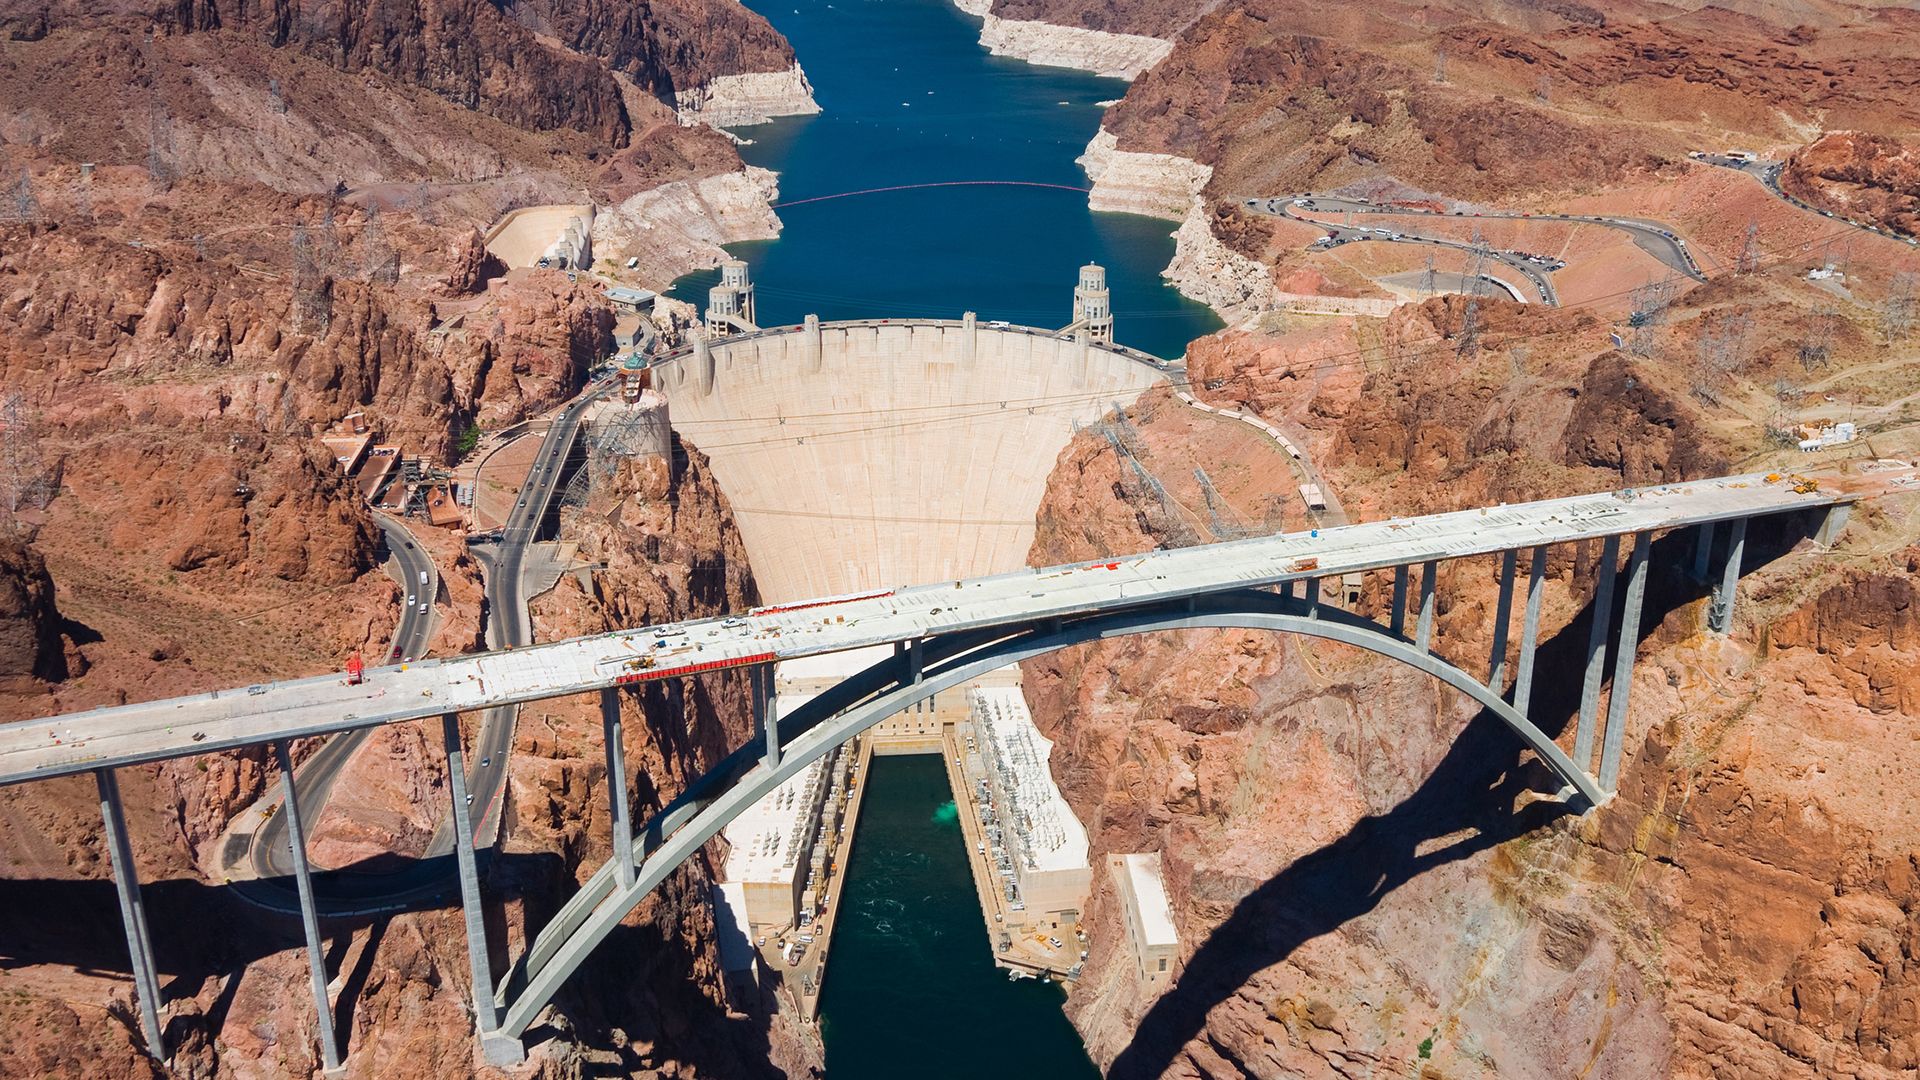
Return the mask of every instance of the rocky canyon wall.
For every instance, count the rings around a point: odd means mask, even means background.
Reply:
[[[983,20],[979,41],[992,53],[1042,65],[1072,68],[1130,81],[1163,59],[1172,48],[1172,42],[1151,36],[1063,25],[1035,19],[1007,19],[993,13],[991,0],[955,0],[956,7]]]
[[[766,123],[773,117],[816,114],[821,110],[813,97],[812,87],[799,63],[783,71],[720,75],[697,87],[677,92],[675,102],[678,114],[683,124],[703,123],[715,127],[748,125]]]
[[[1091,835],[1095,867],[1110,852],[1160,851],[1182,942],[1178,977],[1160,993],[1138,984],[1111,881],[1096,871],[1089,913],[1093,955],[1066,1008],[1109,1076],[1284,1076],[1897,1077],[1920,1063],[1920,991],[1913,917],[1920,908],[1920,821],[1896,792],[1920,766],[1910,738],[1916,671],[1896,658],[1912,648],[1920,574],[1910,499],[1860,520],[1837,557],[1815,555],[1780,526],[1757,532],[1738,630],[1725,642],[1702,635],[1699,587],[1658,573],[1638,663],[1621,795],[1578,819],[1529,793],[1552,788],[1505,731],[1426,678],[1343,647],[1228,630],[1081,646],[1026,665],[1027,695],[1054,749],[1054,773]],[[1323,319],[1285,333],[1225,333],[1196,344],[1188,359],[1196,394],[1289,426],[1352,512],[1367,517],[1448,509],[1717,472],[1734,450],[1660,370],[1571,347],[1531,350],[1518,376],[1503,345],[1584,316],[1499,305],[1486,350],[1462,357],[1448,341],[1459,307],[1435,300],[1359,325]],[[1102,440],[1083,436],[1057,462],[1032,560],[1037,565],[1143,550],[1180,536]],[[1560,548],[1549,562],[1535,719],[1557,732],[1572,709],[1596,551]],[[1442,568],[1436,650],[1476,671],[1486,664],[1497,564],[1472,559]],[[1164,398],[1134,409],[1142,457],[1178,495],[1175,451],[1214,463],[1235,457]],[[1249,517],[1265,495],[1285,500],[1294,476],[1256,474],[1220,482]],[[1340,366],[1362,332],[1390,362]],[[1382,617],[1388,583],[1369,580],[1357,610]],[[1685,536],[1663,541],[1657,566],[1684,562]]]

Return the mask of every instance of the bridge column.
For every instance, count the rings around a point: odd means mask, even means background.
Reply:
[[[765,746],[763,754],[763,765],[770,770],[777,768],[781,759],[781,748],[778,727],[778,710],[772,666],[767,664],[755,667],[750,676],[753,681],[757,710],[760,716]]]
[[[1604,658],[1611,616],[1612,598],[1619,544],[1619,535],[1609,535],[1604,540],[1599,569],[1600,576],[1592,604],[1592,614],[1573,759],[1576,765],[1584,771],[1591,771],[1595,719],[1604,669]]]
[[[1430,643],[1435,611],[1435,595],[1438,560],[1429,560],[1422,565],[1420,592],[1420,609],[1418,617],[1416,635],[1416,647],[1423,652],[1430,651]]]
[[[312,989],[326,1075],[333,1076],[342,1073],[342,1064],[328,990],[325,957],[320,938],[294,770],[288,746],[284,741],[273,744],[280,769],[283,798],[281,813],[286,823],[289,846],[292,854],[303,929],[306,940]]]
[[[457,713],[444,713],[442,719],[452,806],[456,858],[470,966],[472,1007],[486,1060],[495,1065],[513,1064],[525,1060],[524,1046],[518,1038],[498,1031],[500,1022],[477,872],[464,763],[464,750]]]
[[[1715,523],[1710,521],[1695,527],[1690,575],[1695,582],[1705,583],[1708,579],[1710,557],[1715,531]]]
[[[1397,637],[1403,634],[1406,604],[1407,600],[1409,567],[1405,565],[1395,566],[1390,616],[1390,632]]]
[[[1747,519],[1742,518],[1732,522],[1727,548],[1722,567],[1721,580],[1715,588],[1709,604],[1708,613],[1709,630],[1724,637],[1731,631],[1738,581],[1741,574]]]
[[[616,687],[606,687],[601,692],[601,707],[608,779],[608,790],[612,827],[612,842],[619,880],[622,887],[632,886],[635,878],[632,828],[624,763],[623,726],[620,713],[620,693]]]
[[[1828,508],[1823,518],[1822,523],[1814,537],[1815,542],[1823,548],[1831,549],[1837,542],[1847,523],[1850,516],[1851,504],[1841,503]]]
[[[1533,678],[1540,612],[1542,604],[1547,555],[1547,545],[1540,545],[1533,548],[1513,701],[1515,709],[1523,716],[1527,715]]]
[[[116,774],[110,769],[99,769],[95,773],[111,866],[129,951],[142,1030],[149,1054],[158,1061],[167,1061],[158,1011],[159,991],[137,871],[126,830]]]
[[[1495,694],[1501,693],[1506,673],[1506,649],[1511,618],[1513,591],[1517,565],[1517,550],[1509,549],[1502,553],[1499,591],[1491,652],[1488,686]]]
[[[1308,618],[1318,618],[1319,614],[1320,591],[1318,578],[1308,578],[1305,582],[1305,601],[1308,611]]]
[[[1610,792],[1615,791],[1625,735],[1633,669],[1636,661],[1638,639],[1652,536],[1649,531],[1636,534],[1629,560],[1624,604],[1602,749],[1602,757],[1598,779],[1600,786]]]

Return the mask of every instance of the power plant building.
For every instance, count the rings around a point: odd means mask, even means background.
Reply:
[[[1052,743],[1039,733],[1019,687],[989,686],[969,690],[970,721],[986,775],[978,783],[977,800],[991,811],[985,830],[1009,911],[1024,913],[1027,925],[1050,922],[1061,925],[1077,924],[1092,882],[1086,832],[1054,782],[1048,766]]]
[[[735,922],[757,938],[796,924],[803,909],[803,899],[816,882],[825,880],[825,853],[820,841],[822,813],[834,781],[837,753],[816,760],[754,804],[722,830],[730,848],[723,871],[727,888],[722,892],[729,904],[741,905],[731,914]],[[808,697],[781,695],[777,703],[782,714],[803,704]]]
[[[1129,942],[1136,964],[1136,974],[1142,982],[1152,985],[1166,981],[1177,958],[1178,939],[1162,877],[1162,861],[1159,853],[1135,853],[1111,856],[1109,863],[1118,893]]]

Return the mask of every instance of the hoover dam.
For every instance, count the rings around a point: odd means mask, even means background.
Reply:
[[[1046,477],[1077,426],[1132,402],[1148,387],[1168,381],[1165,365],[1134,350],[1032,328],[984,325],[970,315],[962,320],[900,320],[806,324],[706,341],[654,370],[668,401],[673,427],[708,455],[740,528],[764,602],[774,602],[1003,572],[1026,566]]]

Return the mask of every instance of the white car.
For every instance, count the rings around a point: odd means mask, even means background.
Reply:
[[[425,602],[421,602],[418,606],[418,613],[425,614],[428,610],[428,604]]]

